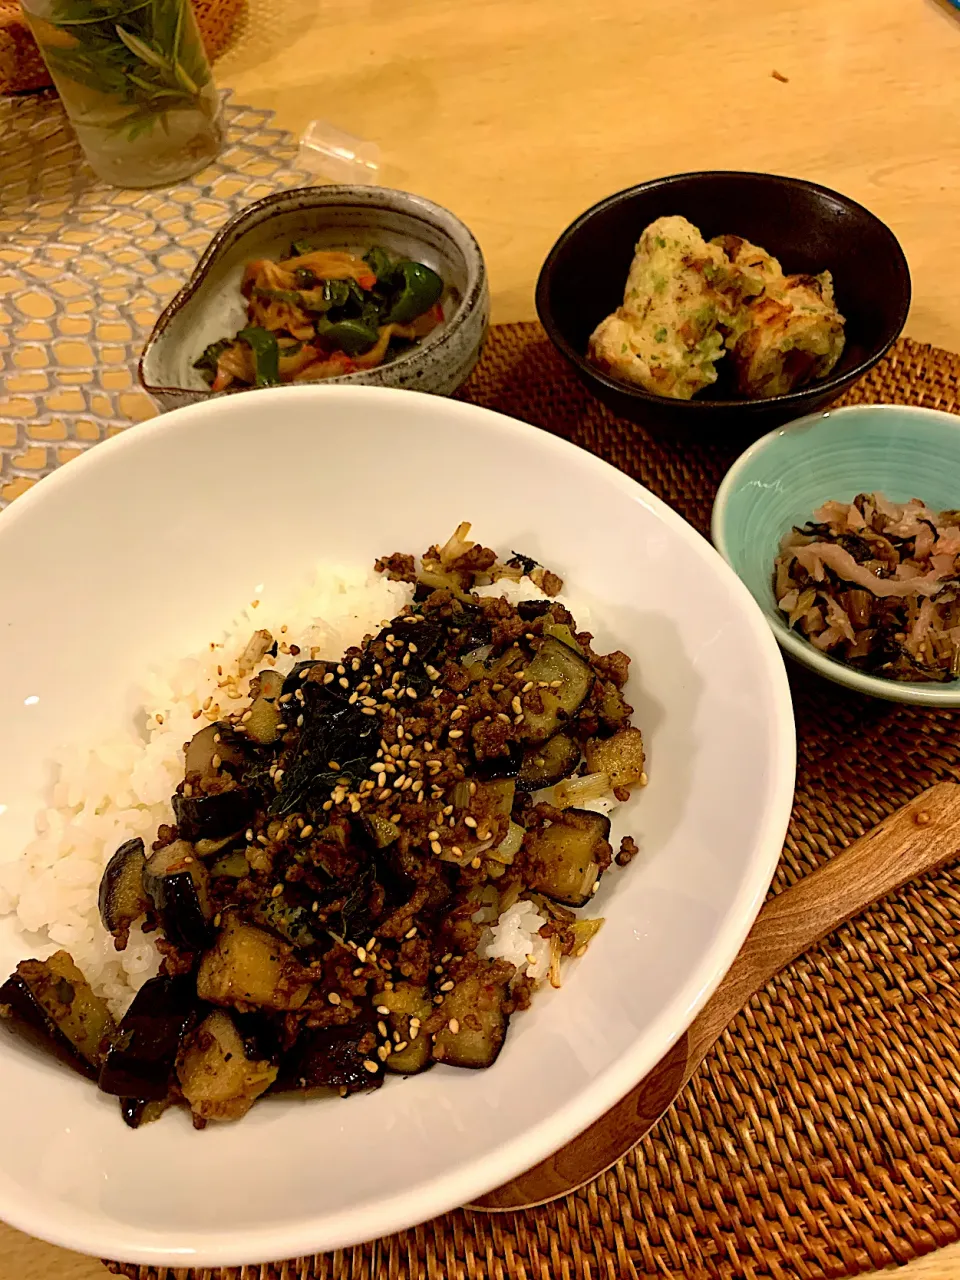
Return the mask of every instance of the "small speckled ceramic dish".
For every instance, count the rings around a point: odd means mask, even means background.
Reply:
[[[851,406],[802,418],[763,437],[741,455],[723,479],[713,507],[712,536],[716,547],[753,594],[783,650],[820,675],[860,693],[887,700],[940,707],[960,707],[960,683],[908,683],[866,674],[821,652],[799,634],[790,630],[777,605],[773,588],[773,566],[782,536],[794,526],[805,523],[825,500],[851,501],[858,493],[878,491],[897,503],[917,496],[936,511],[960,506],[960,417],[934,410],[893,405]]]
[[[377,244],[392,254],[419,261],[435,270],[444,280],[444,322],[419,343],[376,368],[328,380],[335,383],[360,383],[450,395],[465,380],[477,361],[489,321],[489,296],[484,258],[473,234],[452,213],[420,196],[391,189],[361,186],[324,186],[293,189],[260,199],[227,222],[207,247],[189,280],[160,315],[138,365],[141,385],[166,410],[211,398],[214,394],[194,364],[208,344],[244,328],[247,309],[239,288],[245,263],[260,257],[284,257],[295,239],[309,239],[317,248],[346,249],[363,254]]]

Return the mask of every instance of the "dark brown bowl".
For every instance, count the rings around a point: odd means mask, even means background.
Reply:
[[[647,182],[612,195],[585,212],[564,231],[548,255],[539,276],[535,299],[539,316],[551,340],[596,395],[616,413],[640,424],[713,436],[718,428],[752,439],[782,423],[824,407],[876,364],[897,338],[905,324],[911,297],[910,275],[904,253],[890,229],[861,205],[831,190],[805,180],[750,172],[717,171],[676,175]],[[846,345],[840,361],[830,377],[785,395],[756,400],[731,397],[685,401],[661,397],[602,373],[586,360],[587,340],[598,323],[620,305],[635,245],[643,229],[656,218],[681,214],[697,226],[706,239],[724,233],[742,236],[776,256],[787,273],[832,271],[838,308],[846,320]]]

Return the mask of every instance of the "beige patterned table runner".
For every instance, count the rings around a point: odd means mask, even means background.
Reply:
[[[142,345],[162,307],[183,283],[197,257],[218,228],[244,205],[277,190],[310,183],[309,176],[295,168],[296,142],[290,134],[271,126],[273,113],[225,101],[226,145],[217,162],[178,187],[145,191],[119,190],[98,181],[86,164],[54,94],[0,100],[0,508],[45,474],[99,441],[157,412],[152,402],[138,386],[136,367]]]

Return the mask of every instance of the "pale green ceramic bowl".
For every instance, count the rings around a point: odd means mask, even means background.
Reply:
[[[849,407],[805,417],[765,435],[739,457],[722,481],[712,512],[712,536],[715,546],[752,592],[783,650],[820,675],[860,693],[887,700],[940,707],[960,707],[960,680],[946,684],[900,682],[862,673],[826,655],[790,629],[776,605],[773,589],[773,565],[782,535],[794,525],[809,521],[815,509],[828,499],[848,501],[861,492],[879,491],[898,503],[918,496],[934,509],[960,508],[960,416],[914,407],[877,405]]]

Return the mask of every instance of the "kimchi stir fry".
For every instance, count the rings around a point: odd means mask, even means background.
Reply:
[[[393,259],[384,249],[375,246],[362,258],[346,251],[316,250],[304,242],[295,242],[285,260],[258,259],[246,265],[241,288],[247,303],[247,325],[234,336],[210,344],[195,363],[214,391],[322,380],[376,367],[431,332],[443,319],[441,299],[444,286],[441,277],[424,264],[406,259]]]

